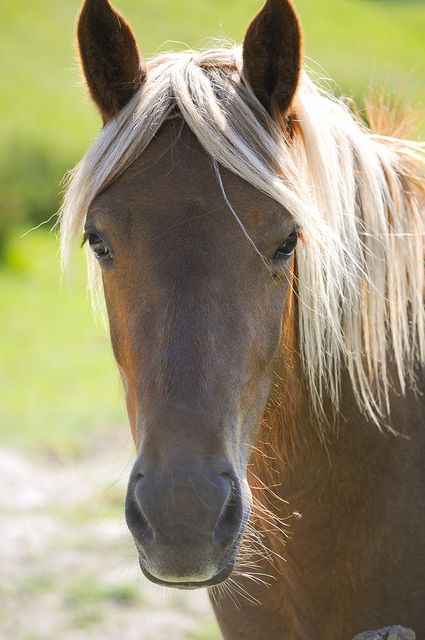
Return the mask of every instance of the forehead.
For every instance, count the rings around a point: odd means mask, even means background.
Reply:
[[[231,217],[222,188],[215,172],[212,160],[182,118],[176,117],[166,122],[139,158],[103,192],[95,198],[89,210],[88,219],[99,214],[114,215],[118,212],[122,219],[136,218],[142,225],[168,223],[173,218],[179,218],[183,215],[201,215],[226,213],[227,218]],[[281,205],[238,176],[220,166],[220,174],[227,199],[248,230],[259,227],[270,230],[274,225],[290,228],[292,222],[290,217]]]

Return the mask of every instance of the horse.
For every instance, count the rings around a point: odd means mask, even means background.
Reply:
[[[96,301],[105,300],[114,355],[121,375],[137,457],[129,479],[125,510],[143,575],[156,584],[179,589],[207,588],[225,640],[345,640],[368,629],[382,629],[361,638],[402,638],[425,637],[425,483],[424,372],[425,350],[424,268],[425,147],[400,135],[403,121],[389,111],[370,104],[366,117],[319,85],[303,64],[301,26],[290,0],[268,0],[247,28],[242,46],[225,45],[201,51],[184,50],[143,59],[130,26],[107,0],[85,0],[78,21],[79,52],[86,83],[103,121],[103,128],[87,154],[70,174],[61,212],[62,261],[67,264],[75,238],[81,238],[88,251],[90,287]]]

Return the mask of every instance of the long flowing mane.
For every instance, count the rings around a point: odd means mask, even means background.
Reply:
[[[105,126],[94,144],[70,176],[61,214],[62,257],[67,263],[73,238],[81,233],[90,202],[143,152],[164,122],[178,112],[210,156],[220,182],[219,164],[225,167],[280,203],[292,216],[302,233],[296,259],[299,339],[299,348],[314,407],[320,414],[324,389],[338,409],[341,368],[348,369],[360,408],[380,424],[388,411],[390,385],[397,383],[403,393],[407,384],[414,384],[414,365],[425,360],[424,273],[425,145],[378,134],[367,128],[345,103],[318,87],[304,71],[295,97],[290,127],[284,122],[274,122],[260,104],[243,75],[241,48],[217,48],[203,52],[189,51],[160,55],[148,62],[146,83],[119,115]],[[398,380],[391,380],[388,371],[388,357],[395,362]],[[97,267],[91,263],[91,282]],[[226,202],[231,205],[221,185]]]

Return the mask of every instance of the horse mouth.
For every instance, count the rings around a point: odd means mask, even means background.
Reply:
[[[183,590],[192,590],[216,587],[226,581],[231,575],[235,568],[237,561],[239,549],[244,535],[245,527],[250,515],[250,508],[243,516],[236,538],[226,547],[224,555],[218,563],[218,571],[210,578],[206,580],[168,580],[160,578],[149,571],[146,566],[148,562],[144,548],[138,540],[133,536],[139,559],[139,565],[143,575],[151,582],[159,586]]]
[[[183,590],[190,590],[203,589],[217,586],[229,578],[235,566],[235,562],[233,561],[228,562],[227,565],[214,576],[208,580],[204,581],[198,581],[176,582],[168,581],[158,578],[149,572],[144,565],[143,561],[140,557],[139,564],[143,575],[151,582],[160,586]]]

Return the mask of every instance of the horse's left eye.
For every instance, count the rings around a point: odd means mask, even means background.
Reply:
[[[103,261],[109,259],[111,255],[110,249],[103,239],[98,233],[94,232],[88,232],[85,236],[84,241],[89,243],[91,249],[96,257],[99,261]]]
[[[278,248],[275,253],[273,257],[274,260],[281,260],[286,259],[292,256],[295,250],[297,244],[298,236],[298,232],[295,228],[285,240]]]

